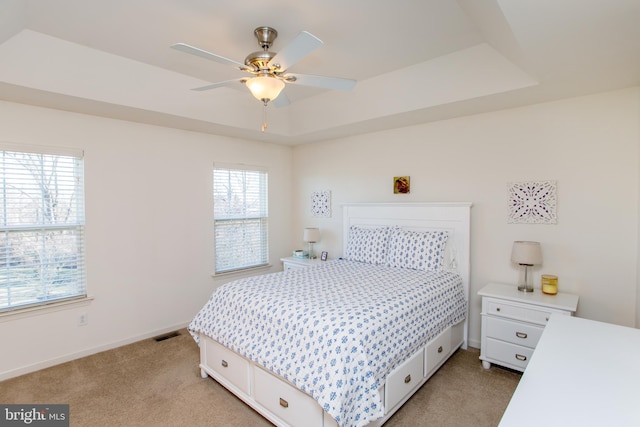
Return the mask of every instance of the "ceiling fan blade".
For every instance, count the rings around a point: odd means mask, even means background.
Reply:
[[[213,89],[221,87],[225,87],[238,88],[245,89],[244,83],[245,79],[234,79],[232,80],[228,80],[215,83],[191,89],[191,90],[196,91],[204,91]]]
[[[288,74],[283,78],[287,83],[296,84],[321,88],[335,90],[349,91],[355,87],[356,81],[351,79],[309,75],[303,74]]]
[[[191,46],[183,43],[178,43],[171,46],[171,48],[207,59],[223,64],[227,65],[231,65],[238,69],[244,71],[248,69],[244,64],[222,56],[214,54],[196,47]]]
[[[322,45],[324,43],[319,39],[306,31],[302,31],[286,46],[276,54],[276,56],[269,61],[268,65],[271,67],[275,67],[278,71],[282,72],[288,69],[305,56]]]

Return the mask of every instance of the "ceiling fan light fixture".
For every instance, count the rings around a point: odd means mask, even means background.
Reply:
[[[274,99],[277,98],[285,86],[285,84],[282,80],[266,75],[261,75],[248,79],[245,83],[255,98],[265,103]]]

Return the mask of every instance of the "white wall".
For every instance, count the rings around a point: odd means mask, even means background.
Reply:
[[[301,146],[293,148],[214,136],[9,103],[0,102],[0,140],[28,144],[79,147],[85,149],[88,281],[89,293],[95,298],[89,304],[31,316],[0,318],[0,380],[59,362],[184,326],[204,303],[214,288],[225,280],[212,279],[211,166],[215,160],[268,166],[270,174],[270,229],[272,270],[280,270],[278,258],[303,245],[302,228],[313,225],[321,227],[322,237],[315,250],[328,250],[331,258],[342,254],[340,203],[380,201],[472,201],[472,257],[471,344],[480,345],[479,301],[474,293],[488,281],[514,282],[519,271],[508,261],[513,239],[541,240],[545,265],[533,270],[537,283],[541,273],[558,274],[560,290],[580,294],[578,316],[632,326],[637,318],[639,207],[640,199],[640,87],[624,90]],[[558,180],[558,225],[507,225],[506,191],[508,181]],[[322,190],[332,191],[333,217],[326,219],[312,218],[309,213],[311,192]],[[392,195],[392,176],[411,175],[410,195]],[[87,312],[89,325],[77,326],[78,314]]]
[[[513,240],[536,240],[542,243],[544,264],[533,269],[535,283],[539,287],[540,274],[558,274],[560,291],[580,294],[578,316],[631,326],[636,321],[638,240],[638,214],[640,106],[639,87],[624,90],[484,114],[294,147],[295,205],[295,227],[292,246],[301,246],[301,229],[306,226],[321,227],[322,241],[315,245],[316,251],[328,250],[331,258],[342,254],[340,203],[386,201],[472,201],[472,263],[470,343],[479,348],[480,328],[480,302],[476,292],[488,281],[516,282],[519,270],[510,263],[510,251]],[[507,223],[507,182],[557,180],[557,225],[524,225]],[[313,218],[309,213],[311,192],[330,189],[332,196],[333,216],[328,219]],[[411,194],[393,195],[392,177],[408,174],[411,178]]]
[[[290,147],[220,137],[9,103],[0,102],[0,140],[23,144],[77,147],[85,149],[85,172],[88,293],[94,298],[88,305],[71,307],[57,311],[42,311],[35,315],[0,317],[0,380],[46,366],[185,326],[204,304],[215,287],[230,278],[213,279],[212,166],[214,161],[267,166],[269,174],[270,233],[281,238],[271,240],[270,252],[273,271],[282,269],[279,258],[289,253],[291,210],[291,171],[292,153]],[[88,314],[88,326],[76,326],[79,313]]]

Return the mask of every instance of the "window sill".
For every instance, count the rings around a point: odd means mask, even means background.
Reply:
[[[254,272],[259,272],[261,273],[269,270],[273,267],[270,263],[265,265],[255,267],[251,267],[242,269],[234,270],[228,272],[212,273],[212,278],[226,278],[245,277],[253,275]]]
[[[80,298],[61,301],[56,301],[40,305],[11,310],[4,312],[0,312],[0,322],[10,321],[58,311],[87,305],[94,299],[88,296]]]

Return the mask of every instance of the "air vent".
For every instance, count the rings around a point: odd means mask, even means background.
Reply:
[[[160,342],[165,340],[179,336],[180,336],[180,333],[177,331],[176,331],[161,335],[153,338],[156,342]]]

